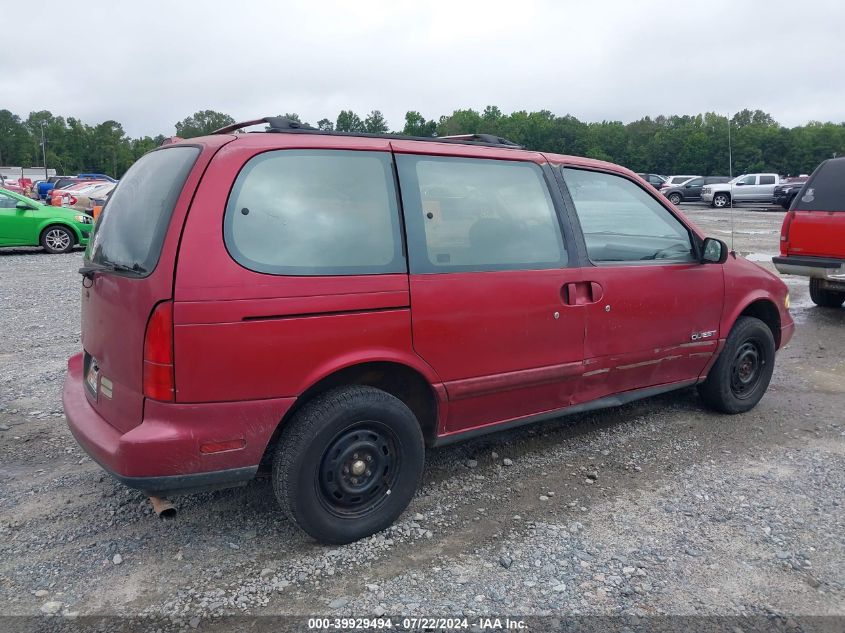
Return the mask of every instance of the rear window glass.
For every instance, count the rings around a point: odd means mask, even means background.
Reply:
[[[820,166],[812,176],[798,196],[794,200],[791,208],[801,210],[834,212],[838,211],[845,212],[845,159],[828,160]]]
[[[167,228],[176,202],[190,171],[200,152],[197,147],[173,147],[151,152],[141,158],[129,169],[111,195],[97,223],[90,250],[90,260],[96,263],[128,266],[143,274],[151,272],[158,262]]]
[[[264,153],[250,160],[239,174],[227,203],[224,225],[225,242],[230,253],[238,263],[257,272],[291,275],[344,275],[406,272],[394,175],[389,154],[382,152],[327,150],[280,150]]]

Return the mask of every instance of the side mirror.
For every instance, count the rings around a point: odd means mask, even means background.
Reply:
[[[26,202],[22,201],[18,201],[16,205],[16,209],[21,210],[32,210],[34,207]]]
[[[734,183],[734,186],[744,186],[745,184],[745,183],[741,181],[737,181],[739,182]]]
[[[702,248],[702,263],[715,263],[722,264],[727,260],[728,252],[727,244],[721,240],[709,237],[704,240]]]

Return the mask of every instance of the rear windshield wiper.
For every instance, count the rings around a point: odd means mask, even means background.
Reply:
[[[143,275],[148,271],[136,263],[130,266],[118,263],[100,264],[91,262],[80,268],[78,271],[84,277],[91,277],[96,272],[114,272],[129,273],[135,275]]]

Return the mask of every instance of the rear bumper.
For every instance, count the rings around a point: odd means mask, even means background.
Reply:
[[[824,279],[834,282],[845,283],[845,260],[834,258],[799,256],[779,256],[772,259],[777,270],[782,273]]]
[[[225,403],[182,404],[145,401],[143,422],[125,434],[109,424],[94,408],[88,398],[83,384],[82,353],[70,358],[63,393],[63,405],[69,428],[77,441],[96,462],[113,476],[126,485],[149,493],[166,492],[173,494],[177,492],[237,485],[250,479],[255,475],[265,450],[282,417],[294,402],[294,398]],[[223,442],[236,439],[243,440],[243,448],[206,454],[200,447],[211,442]]]

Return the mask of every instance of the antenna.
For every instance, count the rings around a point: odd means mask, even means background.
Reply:
[[[729,186],[730,194],[730,207],[731,231],[731,252],[734,252],[734,225],[733,188],[732,156],[731,135],[731,118],[729,115],[727,120],[728,126],[728,143],[729,165],[729,174],[730,182]]]

